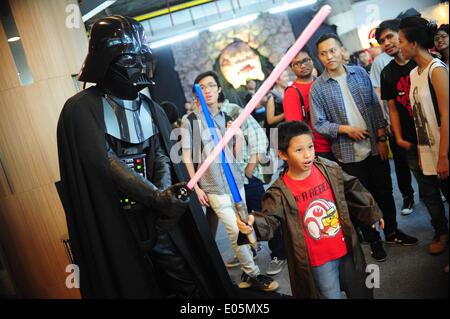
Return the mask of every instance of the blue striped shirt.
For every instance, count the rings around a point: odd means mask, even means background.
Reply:
[[[340,125],[349,125],[346,109],[342,93],[338,82],[331,78],[325,70],[317,79],[311,87],[310,95],[310,99],[312,122],[314,129],[321,134],[330,138],[332,143],[332,151],[336,158],[340,159],[344,163],[351,163],[355,162],[354,140],[349,137],[345,134],[338,134],[338,129]],[[367,125],[371,143],[371,155],[374,156],[378,154],[376,146],[377,129],[383,128],[387,126],[387,122],[384,118],[378,99],[374,90],[368,74],[364,69],[358,66],[344,66],[347,72],[347,81],[349,89],[357,107]]]

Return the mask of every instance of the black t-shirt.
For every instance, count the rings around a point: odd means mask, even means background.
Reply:
[[[417,65],[414,60],[410,60],[406,65],[398,65],[394,58],[382,71],[381,74],[381,98],[384,100],[395,100],[396,107],[399,115],[403,139],[412,143],[417,144],[417,139],[413,112],[409,97],[410,87],[410,73]]]

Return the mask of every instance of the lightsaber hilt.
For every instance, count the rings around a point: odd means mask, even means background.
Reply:
[[[235,204],[236,213],[241,220],[246,223],[248,222],[248,213],[246,205],[243,201],[240,202]],[[251,246],[256,250],[257,248],[257,240],[255,231],[254,230],[250,233],[246,235]]]
[[[189,198],[192,192],[192,190],[185,184],[178,188],[176,195],[175,193],[175,197],[176,196],[178,200],[180,200],[184,202],[188,201]]]

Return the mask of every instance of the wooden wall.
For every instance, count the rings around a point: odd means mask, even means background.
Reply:
[[[34,82],[27,86],[21,86],[4,31],[0,25],[0,241],[4,249],[10,271],[20,296],[27,298],[79,298],[79,290],[66,288],[65,281],[67,275],[65,271],[66,265],[70,263],[60,240],[67,234],[65,215],[53,182],[59,180],[56,139],[56,129],[59,113],[65,101],[76,92],[71,75],[78,73],[87,52],[87,39],[84,26],[80,21],[80,28],[66,28],[66,7],[70,4],[77,4],[77,0],[14,0],[9,2],[22,42]]]

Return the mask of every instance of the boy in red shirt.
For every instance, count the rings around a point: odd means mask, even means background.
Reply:
[[[286,122],[295,120],[300,121],[304,121],[312,128],[311,122],[310,111],[309,94],[311,87],[314,82],[314,78],[312,74],[314,67],[313,62],[307,50],[301,50],[291,63],[291,68],[297,77],[293,84],[286,89],[283,101],[283,106]],[[317,155],[335,161],[331,148],[331,143],[328,138],[321,135],[313,129],[314,140],[314,144]]]
[[[362,223],[374,227],[377,222],[384,227],[381,211],[370,194],[355,177],[348,175],[334,162],[315,156],[312,132],[305,122],[291,121],[278,125],[279,155],[289,166],[265,194],[262,205],[262,212],[249,216],[248,225],[238,220],[239,231],[246,234],[255,229],[258,240],[269,240],[273,235],[274,230],[281,225],[287,256],[291,287],[294,297],[299,298],[312,298],[339,299],[341,295],[341,287],[346,293],[348,298],[373,298],[373,293],[365,284],[365,260],[355,231],[350,220],[350,215]]]

